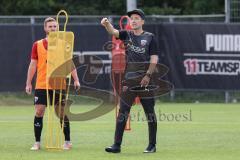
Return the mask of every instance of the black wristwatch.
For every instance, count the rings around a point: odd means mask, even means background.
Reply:
[[[148,76],[150,79],[152,74],[148,72],[147,71],[146,76]]]

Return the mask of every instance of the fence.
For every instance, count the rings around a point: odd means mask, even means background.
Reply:
[[[215,14],[211,15],[162,15],[150,15],[146,16],[146,22],[149,24],[160,24],[166,22],[174,23],[175,22],[202,22],[208,23],[221,22],[225,22],[225,15],[223,14]],[[15,25],[32,24],[38,24],[42,25],[44,19],[49,16],[0,16],[0,24],[3,25],[3,24],[7,25],[11,24]],[[93,24],[98,25],[103,17],[108,17],[114,24],[118,24],[120,17],[121,16],[112,16],[114,15],[108,16],[103,16],[105,15],[99,16],[83,16],[71,15],[69,18],[69,24],[86,25]],[[64,23],[64,17],[61,16],[60,18]],[[52,16],[55,17],[55,16],[56,15]]]
[[[230,21],[233,22],[240,22],[240,0],[228,0],[230,2],[227,2],[231,4],[229,4],[230,6]]]

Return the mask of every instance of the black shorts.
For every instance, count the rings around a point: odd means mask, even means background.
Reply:
[[[35,90],[34,99],[34,105],[40,104],[43,105],[47,106],[47,90],[43,89],[37,89]],[[59,104],[60,94],[60,90],[55,90],[55,99],[54,104],[56,104],[54,105]],[[49,95],[50,105],[52,105],[53,101],[53,90],[48,90]],[[65,101],[65,92],[63,89],[62,94],[61,103],[64,103]]]

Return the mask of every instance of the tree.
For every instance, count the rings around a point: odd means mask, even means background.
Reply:
[[[1,0],[0,11],[0,15],[55,15],[59,10],[64,9],[68,11],[72,15],[122,15],[126,13],[126,0],[83,0],[79,1],[73,0],[10,0]],[[224,0],[137,0],[138,7],[144,10],[146,14],[160,14],[164,15],[169,14],[178,14],[176,15],[185,14],[219,14],[224,12]]]

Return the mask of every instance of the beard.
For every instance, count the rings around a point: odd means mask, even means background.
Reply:
[[[138,30],[142,28],[142,26],[138,26],[136,27],[132,27],[133,30]]]

